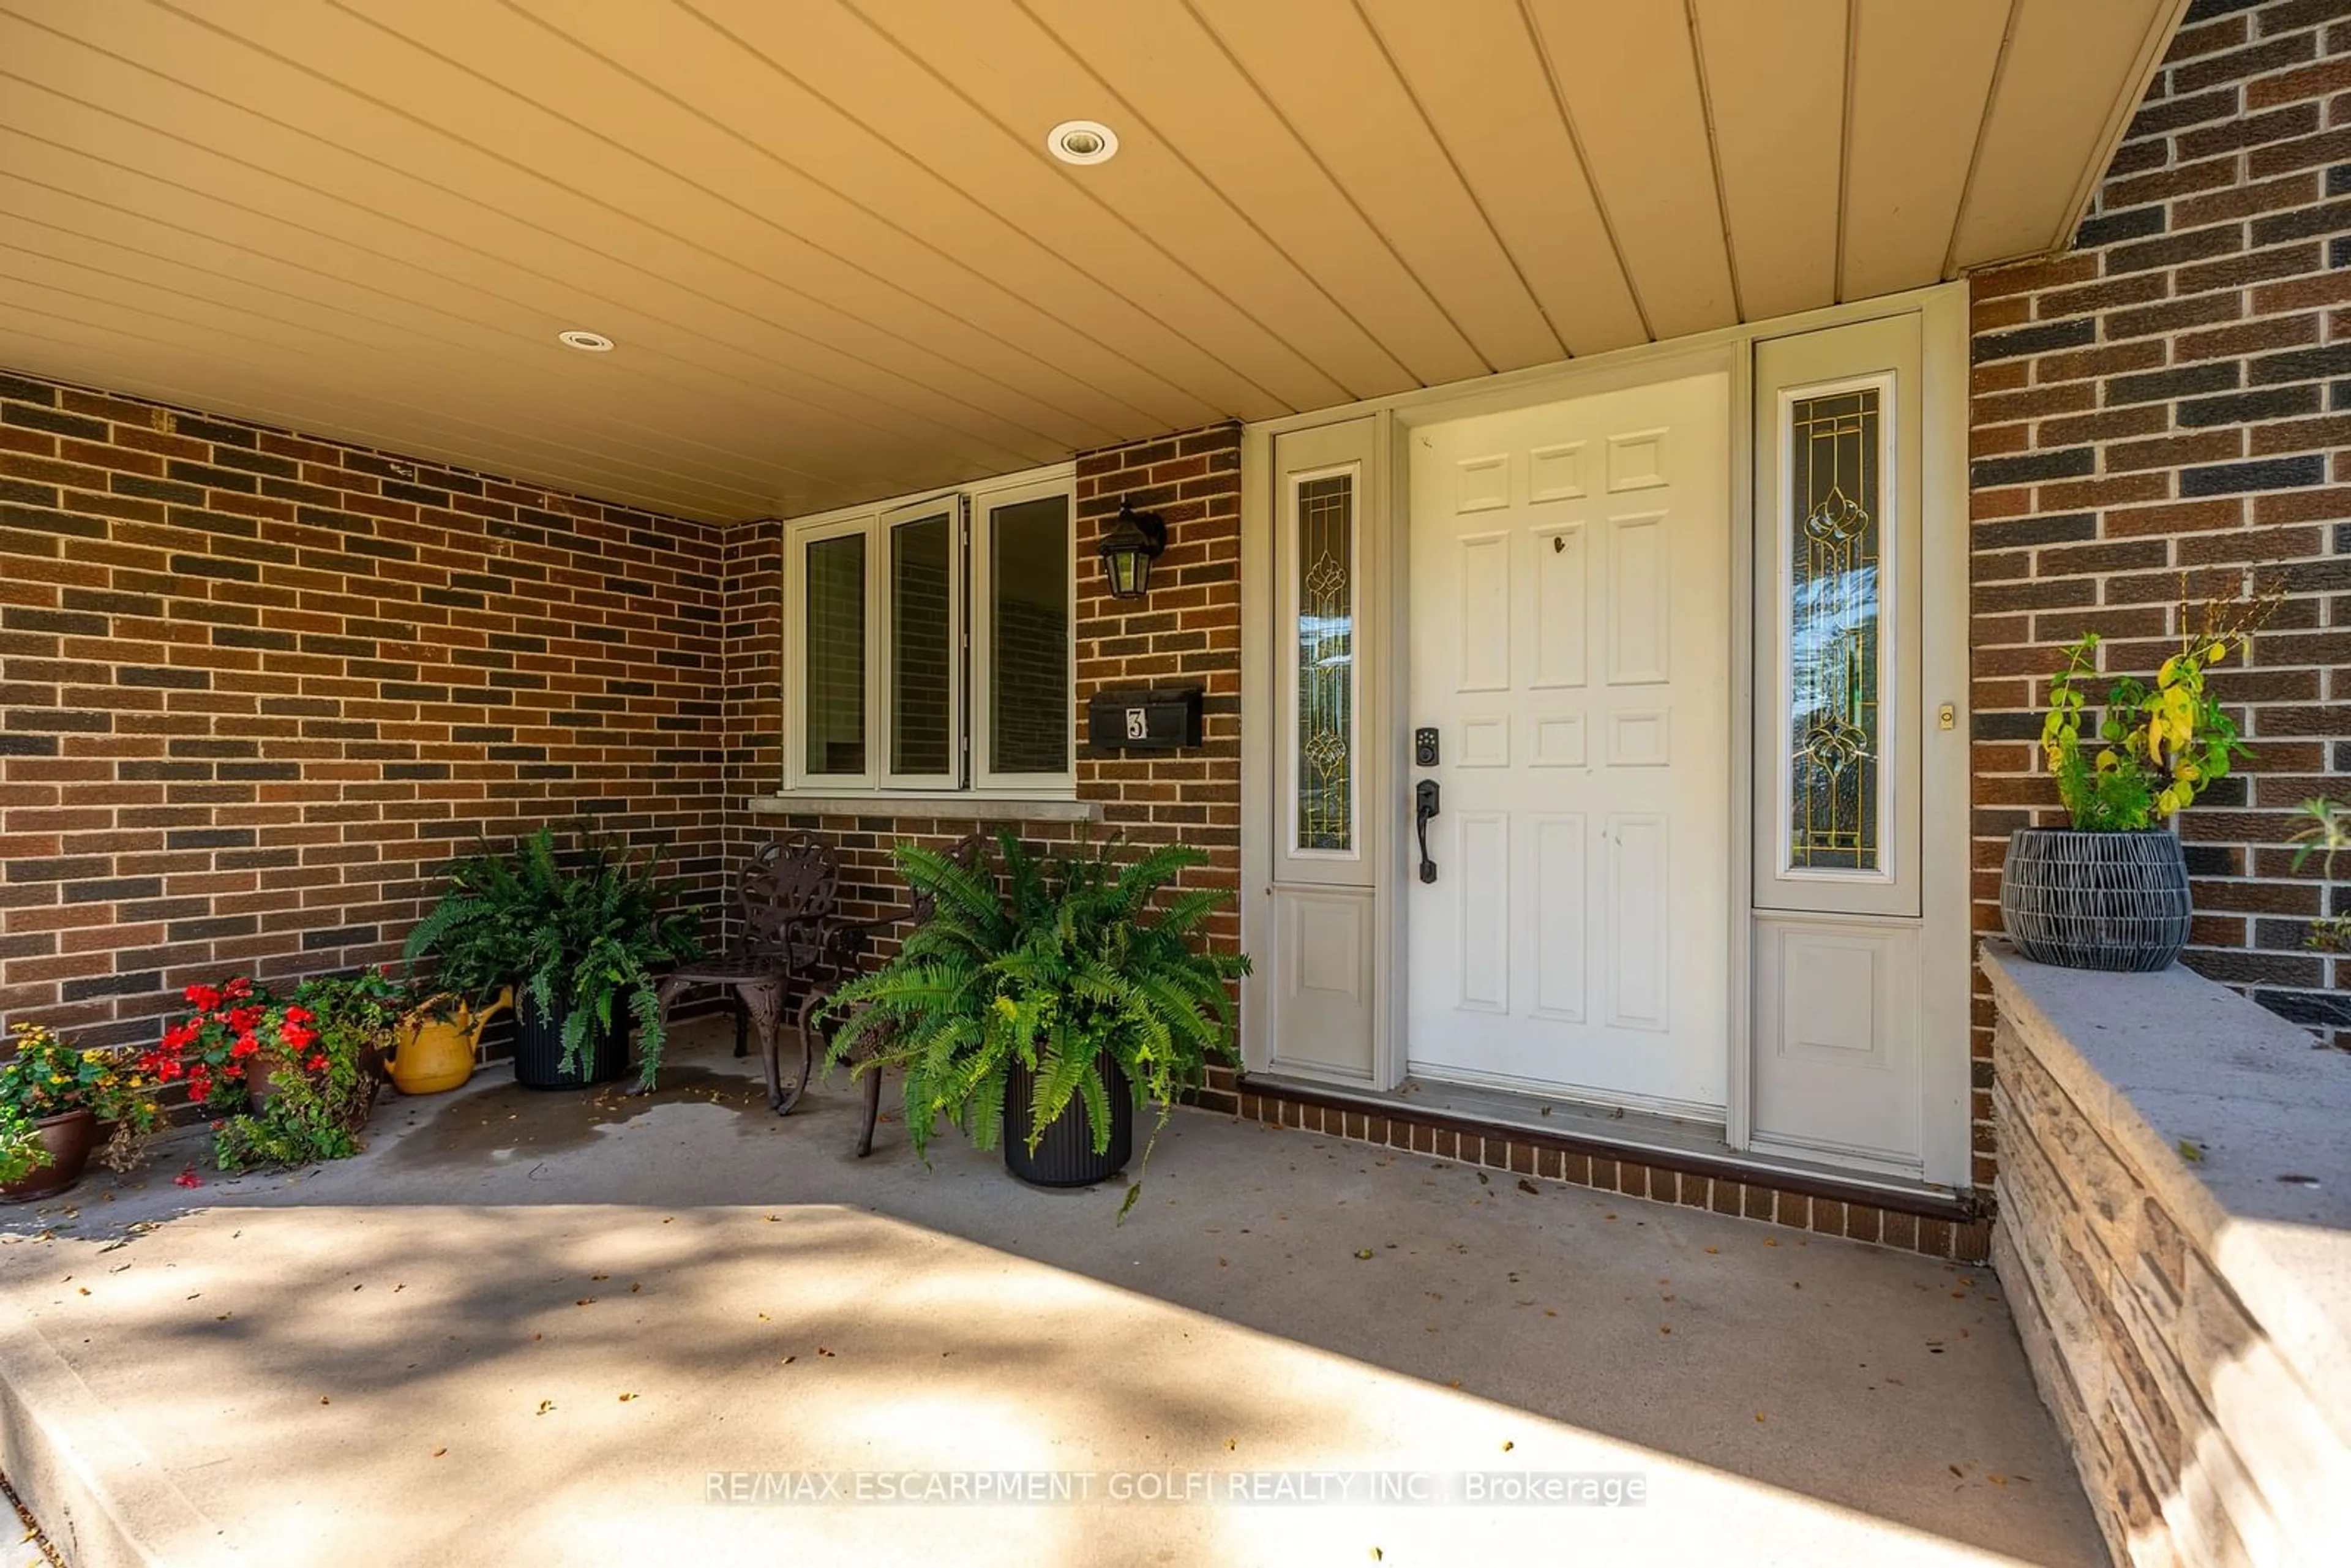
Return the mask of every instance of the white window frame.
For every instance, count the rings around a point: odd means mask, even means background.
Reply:
[[[1061,800],[1076,799],[1076,628],[1079,572],[1074,465],[1061,465],[940,491],[923,492],[787,521],[783,532],[784,796],[959,797]],[[1056,773],[992,773],[985,768],[990,697],[987,587],[992,556],[992,509],[1056,494],[1067,498],[1071,543],[1068,667],[1071,721],[1068,767]],[[956,650],[950,706],[952,772],[944,776],[895,774],[890,729],[890,529],[939,513],[944,503],[959,503],[955,591],[951,595],[950,645]],[[866,547],[866,769],[857,775],[812,773],[806,756],[806,548],[814,541],[862,535]]]
[[[868,696],[880,714],[883,788],[893,790],[937,792],[960,789],[966,774],[962,747],[966,729],[967,662],[967,641],[964,632],[969,566],[968,528],[963,495],[955,493],[885,510],[876,517],[873,549],[882,575],[881,663]],[[894,531],[901,527],[942,517],[948,521],[950,540],[947,645],[949,650],[947,767],[942,773],[903,773],[896,768],[892,705],[893,635]]]
[[[786,704],[790,776],[799,786],[813,790],[872,789],[876,778],[876,660],[880,651],[880,610],[872,516],[847,517],[831,517],[792,526],[787,529],[786,616],[789,630],[786,654],[788,690],[800,698]],[[865,768],[857,774],[815,773],[809,768],[807,753],[807,549],[813,544],[851,536],[862,539],[865,559]]]
[[[971,775],[977,791],[1035,795],[1074,795],[1076,741],[1076,609],[1075,497],[1072,480],[1059,477],[974,486],[968,493],[971,516],[969,561],[970,691],[967,728],[971,751]],[[1065,622],[1069,630],[1064,656],[1071,695],[1065,768],[1050,773],[998,772],[989,768],[992,715],[992,582],[994,561],[994,520],[997,510],[1054,496],[1065,497],[1071,544]]]

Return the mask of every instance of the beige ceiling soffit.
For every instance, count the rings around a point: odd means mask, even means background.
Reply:
[[[1235,361],[1242,353],[1263,353],[1224,299],[1209,293],[1033,162],[1025,149],[971,139],[970,125],[978,116],[963,96],[925,89],[935,73],[845,5],[804,0],[789,8],[739,0],[682,0],[710,27],[764,61],[774,73],[872,145],[880,146],[962,203],[1007,242],[1025,246],[1068,269],[1071,282],[1113,303],[1131,339],[1139,328],[1149,361],[1203,405],[1208,417],[1291,406],[1266,386],[1263,371],[1243,371]],[[820,78],[803,63],[821,52]]]
[[[1048,152],[972,89],[902,33],[908,19],[920,20],[919,13],[898,18],[898,28],[892,28],[875,7],[859,0],[841,0],[850,14],[924,70],[946,91],[950,91],[970,108],[972,113],[996,128],[1029,159],[1047,169],[1092,207],[1156,254],[1233,313],[1269,338],[1324,385],[1310,385],[1295,380],[1287,392],[1258,383],[1268,397],[1277,397],[1293,409],[1330,399],[1332,394],[1347,395],[1347,381],[1326,367],[1290,334],[1236,297],[1165,240],[1139,224],[1126,211],[1102,194],[1102,184],[1055,162]],[[1075,70],[1092,74],[1050,30],[1023,10],[1022,15]],[[1233,374],[1247,374],[1236,368]]]
[[[1010,0],[1012,4],[1118,107],[1122,115],[1142,129],[1181,167],[1284,263],[1364,340],[1370,350],[1384,362],[1386,369],[1364,389],[1350,388],[1352,395],[1359,399],[1413,385],[1411,372],[1380,340],[1358,312],[1349,308],[1332,289],[1200,166],[1132,99],[1114,84],[1037,9],[1031,0]]]
[[[1541,316],[1561,355],[1569,354],[1566,335],[1542,307],[1541,298],[1527,276],[1524,266],[1506,240],[1472,182],[1468,179],[1454,149],[1447,143],[1427,107],[1398,63],[1395,51],[1360,0],[1351,0],[1354,13],[1406,101],[1410,103],[1444,163],[1492,241],[1510,274]]]
[[[1697,0],[1685,0],[1685,16],[1693,64],[1698,81],[1700,104],[1715,190],[1717,219],[1722,236],[1735,316],[1741,323],[1748,319],[1741,287],[1737,246],[1730,219],[1722,166],[1720,141],[1697,6]]]
[[[1623,277],[1646,339],[1652,342],[1658,339],[1655,322],[1635,276],[1626,260],[1623,242],[1575,122],[1552,53],[1539,22],[1529,7],[1531,0],[1518,0],[1518,10],[1529,41],[1541,61],[1552,100],[1593,201],[1618,271]]]
[[[489,165],[536,183],[682,252],[698,252],[716,266],[748,275],[817,314],[794,323],[773,312],[743,314],[831,361],[825,370],[803,369],[828,394],[870,403],[884,423],[892,416],[925,421],[962,439],[1017,451],[1020,436],[1040,437],[1043,433],[949,388],[917,377],[911,364],[894,364],[838,340],[838,328],[822,325],[823,317],[854,322],[852,313],[767,276],[688,235],[683,235],[532,166],[506,147],[490,144],[421,113],[390,86],[372,91],[325,70],[312,59],[328,41],[307,34],[267,44],[220,19],[227,14],[199,15],[171,0],[162,2],[187,21],[330,94],[342,94],[417,133],[455,143]],[[457,82],[486,89],[486,102],[512,103],[583,133],[575,123],[507,90],[467,64],[355,11],[331,6],[319,16],[341,18]],[[506,217],[549,240],[578,246],[612,265],[642,272],[652,270],[619,249],[561,233],[541,219],[509,211]],[[350,156],[376,163],[377,156],[349,141],[330,140],[300,125],[285,128]],[[702,286],[672,277],[672,287],[714,305],[724,303]],[[921,346],[868,322],[854,324],[901,344],[908,356],[919,355]],[[409,177],[450,195],[471,200],[455,186],[407,169]],[[421,78],[400,78],[401,87],[421,86]],[[264,12],[243,17],[248,26]]]
[[[2123,138],[2192,0],[2164,0],[2112,109],[2107,126],[2095,143],[2095,150],[2060,225],[2043,255],[2067,248],[2089,208]]]
[[[1834,297],[1837,303],[1847,298],[1846,274],[1849,232],[1855,94],[1858,53],[1859,0],[1846,0],[1841,113]]]
[[[1201,9],[1198,0],[1178,0],[1192,19],[1301,151],[1332,189],[1335,190],[1367,231],[1376,237],[1398,267],[1428,301],[1448,329],[1475,358],[1480,373],[1491,373],[1495,367],[1484,348],[1406,255],[1404,248],[1374,217],[1360,196],[1341,179],[1322,152],[1318,149],[1236,47]]]
[[[2007,16],[1982,109],[1978,120],[1960,198],[1953,212],[1939,276],[1946,279],[1955,277],[1960,237],[1971,208],[1983,154],[2003,86],[2015,40],[2021,0],[2007,0]]]

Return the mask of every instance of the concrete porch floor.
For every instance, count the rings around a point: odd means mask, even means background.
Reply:
[[[856,1093],[839,1077],[783,1121],[769,1115],[718,1024],[681,1030],[668,1087],[650,1099],[523,1092],[498,1068],[455,1095],[383,1103],[363,1157],[298,1175],[172,1184],[193,1147],[172,1149],[130,1183],[98,1172],[59,1204],[0,1212],[0,1463],[72,1563],[679,1562],[1451,1563],[1516,1550],[1545,1561],[2100,1563],[2104,1552],[1990,1271],[1549,1184],[1182,1112],[1161,1142],[1136,1211],[1114,1228],[1119,1186],[1058,1194],[1024,1188],[948,1131],[925,1171],[889,1122],[870,1161],[852,1159]],[[1102,1501],[1114,1471],[1226,1490],[1232,1471],[1601,1471],[1646,1477],[1646,1507],[1160,1504]],[[1093,1501],[1054,1505],[716,1504],[705,1500],[713,1471],[1092,1471]]]

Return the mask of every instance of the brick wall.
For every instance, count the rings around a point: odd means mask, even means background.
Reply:
[[[729,551],[759,548],[707,528],[357,448],[15,376],[0,375],[0,1022],[37,1016],[89,1044],[151,1038],[176,988],[236,969],[284,977],[386,959],[432,890],[429,871],[481,830],[504,834],[574,814],[679,852],[672,867],[698,887],[716,877],[731,795],[726,773],[773,742],[776,678],[728,660],[772,658],[757,598],[723,591]]]
[[[2351,964],[2304,948],[2309,919],[2322,912],[2322,886],[2289,870],[2290,809],[2309,796],[2351,794],[2351,10],[2339,0],[2198,1],[2181,26],[2068,255],[1975,277],[1971,450],[1976,926],[1996,930],[2000,858],[2013,827],[2063,821],[2033,743],[2058,649],[2087,629],[2107,635],[2106,669],[2148,674],[2172,646],[2182,577],[2195,598],[2280,583],[2287,596],[2244,667],[2217,676],[2255,755],[2179,821],[2194,880],[2197,917],[2188,964],[2294,1020],[2335,1030],[2351,1025]],[[1991,1179],[1990,1007],[1979,998],[1978,1182]]]

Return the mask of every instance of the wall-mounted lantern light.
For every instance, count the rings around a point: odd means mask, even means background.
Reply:
[[[1165,521],[1155,513],[1136,513],[1129,501],[1123,500],[1120,512],[1104,534],[1099,548],[1113,598],[1123,600],[1141,599],[1147,593],[1151,561],[1165,550],[1168,532]]]

